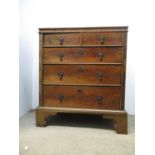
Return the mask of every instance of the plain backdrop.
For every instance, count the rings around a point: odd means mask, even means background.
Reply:
[[[20,102],[20,107],[19,111],[21,116],[26,113],[30,109],[34,109],[38,106],[38,102],[39,98],[38,93],[39,83],[38,79],[39,71],[38,67],[39,61],[39,41],[38,28],[49,27],[83,27],[100,26],[129,26],[127,56],[127,66],[126,87],[126,91],[125,108],[130,115],[135,113],[134,107],[135,109],[134,73],[134,53],[136,52],[134,46],[135,46],[136,32],[137,27],[135,19],[133,19],[133,15],[130,6],[127,1],[120,1],[119,6],[118,4],[119,0],[115,1],[110,0],[106,1],[98,0],[92,1],[82,0],[78,1],[70,0],[20,0],[20,49],[19,47],[20,57],[19,61],[20,67],[20,97],[19,104]],[[134,6],[132,6],[132,10],[135,10]]]

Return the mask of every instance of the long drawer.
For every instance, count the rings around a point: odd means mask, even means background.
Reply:
[[[121,63],[122,61],[122,47],[102,47],[104,48],[98,47],[91,48],[85,47],[87,48],[43,48],[43,63],[46,64],[59,63],[57,64],[70,63],[108,63]]]
[[[43,83],[46,84],[120,84],[121,82],[121,66],[119,65],[43,65]]]
[[[120,87],[99,87],[73,86],[45,86],[44,84],[43,89],[43,104],[44,106],[59,107],[78,108],[98,109],[120,109],[121,91]]]

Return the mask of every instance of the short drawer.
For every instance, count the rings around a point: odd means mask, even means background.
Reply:
[[[120,84],[121,78],[121,66],[119,65],[77,65],[44,65],[43,68],[43,83],[48,84]]]
[[[43,86],[43,106],[55,107],[59,107],[78,108],[97,109],[115,109],[119,110],[120,108],[121,92],[120,87],[95,87],[73,86]]]
[[[121,45],[123,44],[124,36],[122,32],[91,32],[89,33],[83,33],[83,45]]]
[[[122,61],[122,48],[120,47],[104,47],[102,48],[98,47],[90,48],[86,47],[88,48],[43,48],[43,63],[46,64],[59,63],[57,64],[70,63],[108,63],[121,63]]]
[[[80,33],[59,33],[57,34],[45,34],[44,37],[43,45],[46,46],[57,46],[61,45],[59,46],[68,45],[80,45],[81,41],[81,37]]]

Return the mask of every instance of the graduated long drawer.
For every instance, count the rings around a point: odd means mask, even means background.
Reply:
[[[121,82],[121,66],[119,65],[43,65],[43,84],[120,84]]]
[[[59,107],[79,108],[99,109],[120,109],[121,94],[121,90],[120,87],[98,87],[78,86],[49,86],[43,85],[43,104],[44,106]]]
[[[59,47],[61,48],[43,48],[43,63],[46,64],[50,64],[57,63],[55,64],[73,63],[111,63],[122,63],[122,56],[123,48],[121,47],[90,47],[92,48],[85,47],[79,48],[81,47],[73,48],[63,48]]]

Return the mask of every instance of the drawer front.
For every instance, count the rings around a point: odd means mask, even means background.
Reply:
[[[75,86],[77,87],[69,86],[43,86],[43,104],[44,106],[59,107],[78,108],[98,109],[120,109],[120,103],[121,95],[120,91],[121,91],[119,87],[93,87]]]
[[[121,78],[121,66],[119,65],[114,66],[114,65],[72,65],[44,65],[43,68],[43,83],[50,84],[120,84]]]
[[[123,43],[123,37],[124,39],[123,35],[124,36],[122,32],[94,32],[90,33],[83,33],[83,45],[122,45]]]
[[[67,63],[121,63],[122,61],[122,48],[120,47],[106,47],[100,48],[95,47],[93,48],[44,48],[43,51],[43,63],[48,64],[56,63],[60,64]]]
[[[59,46],[68,45],[80,45],[81,41],[81,34],[79,33],[61,33],[59,34],[45,34],[44,37],[44,43],[45,47],[46,45],[53,46],[51,45],[55,46],[57,46],[61,45]]]

